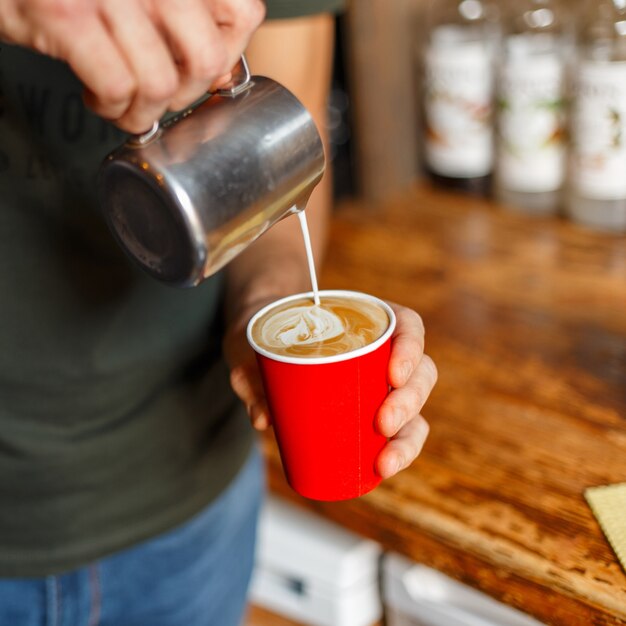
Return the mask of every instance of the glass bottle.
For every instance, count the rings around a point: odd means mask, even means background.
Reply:
[[[430,0],[427,24],[428,33],[423,55],[424,77],[423,96],[424,144],[425,167],[434,181],[448,187],[482,194],[488,192],[493,165],[493,115],[494,63],[499,33],[498,13],[493,4],[486,0]]]
[[[580,22],[578,52],[577,56],[578,64],[573,85],[572,141],[569,176],[567,212],[572,219],[592,227],[626,233],[626,0],[592,0],[588,4]]]
[[[566,61],[572,50],[571,23],[563,6],[558,0],[510,0],[503,22],[503,43],[498,71],[497,100],[496,164],[494,185],[496,198],[506,205],[528,213],[555,214],[562,205],[562,194],[566,173]]]

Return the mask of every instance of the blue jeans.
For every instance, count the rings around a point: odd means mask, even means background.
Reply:
[[[162,535],[69,573],[41,578],[0,579],[0,626],[238,626],[244,612],[247,589],[252,568],[257,519],[263,488],[263,469],[259,452],[255,449],[242,470],[222,495],[207,508],[186,523]]]

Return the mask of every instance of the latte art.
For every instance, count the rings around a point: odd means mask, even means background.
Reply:
[[[334,296],[322,296],[320,305],[316,306],[312,300],[304,299],[294,300],[277,306],[263,315],[255,322],[252,332],[255,342],[261,347],[278,355],[305,357],[321,357],[338,355],[358,349],[372,343],[382,336],[389,326],[389,317],[384,309],[371,301],[363,299]]]
[[[303,345],[330,340],[344,333],[344,327],[340,318],[331,311],[320,306],[301,306],[281,311],[272,316],[263,326],[261,334],[262,343],[270,349],[287,348],[297,345]]]

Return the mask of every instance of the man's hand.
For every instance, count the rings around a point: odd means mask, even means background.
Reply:
[[[424,327],[421,318],[412,310],[396,304],[389,303],[396,315],[397,325],[392,338],[392,347],[388,373],[388,380],[392,390],[383,403],[377,417],[377,426],[380,432],[390,440],[377,458],[377,471],[383,478],[387,478],[408,467],[419,454],[428,435],[429,425],[420,413],[436,382],[438,376],[436,366],[430,357],[424,353]]]
[[[277,298],[263,298],[248,306],[228,328],[224,340],[224,352],[231,371],[230,381],[233,389],[245,406],[254,428],[260,431],[267,429],[270,424],[269,411],[254,351],[249,346],[246,335],[247,322],[256,312]]]
[[[431,358],[424,354],[424,328],[421,318],[412,310],[396,304],[390,303],[397,317],[397,325],[392,338],[392,347],[387,378],[392,390],[380,408],[376,422],[379,432],[390,439],[377,459],[377,471],[384,478],[388,478],[410,465],[420,453],[429,431],[428,425],[420,412],[437,380],[437,369]],[[231,368],[231,385],[246,406],[254,427],[259,430],[266,430],[271,420],[254,354],[245,339],[245,320],[270,300],[255,304],[254,310],[246,311],[240,320],[232,326],[226,338],[225,349]]]
[[[114,122],[125,131],[136,133],[144,132],[168,110],[182,109],[204,94],[213,85],[225,80],[245,49],[251,36],[264,18],[265,6],[261,0],[0,0],[0,39],[30,48],[68,63],[85,87],[85,102],[99,115]]]

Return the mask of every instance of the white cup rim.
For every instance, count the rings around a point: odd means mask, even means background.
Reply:
[[[246,335],[250,346],[259,354],[271,360],[298,365],[316,365],[340,362],[353,359],[375,351],[389,339],[395,330],[396,318],[394,311],[386,302],[374,296],[361,292],[346,290],[320,290],[318,295],[330,297],[343,297],[364,300],[375,303],[385,310],[389,318],[389,323],[388,327],[381,337],[366,346],[340,354],[320,357],[306,357],[283,355],[276,354],[263,348],[256,343],[252,336],[252,329],[256,321],[268,311],[284,303],[303,298],[314,298],[313,291],[286,296],[267,305],[254,314],[248,323]]]

